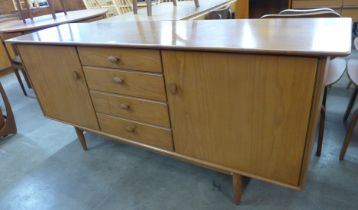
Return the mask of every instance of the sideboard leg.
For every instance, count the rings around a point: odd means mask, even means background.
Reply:
[[[242,176],[241,176],[238,174],[232,174],[233,186],[233,190],[234,202],[238,205],[240,204],[242,191]]]
[[[76,127],[75,126],[75,130],[78,138],[81,144],[84,151],[87,151],[88,150],[84,134],[84,131]]]

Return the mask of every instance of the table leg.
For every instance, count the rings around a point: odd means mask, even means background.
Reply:
[[[232,174],[233,194],[234,198],[234,202],[238,205],[240,204],[242,191],[242,176],[238,174]]]

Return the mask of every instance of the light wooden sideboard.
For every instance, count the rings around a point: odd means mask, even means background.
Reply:
[[[47,117],[73,125],[85,150],[87,148],[82,131],[89,131],[104,135],[123,142],[146,148],[165,155],[213,169],[233,176],[233,188],[235,201],[239,204],[241,193],[241,177],[246,176],[298,190],[303,189],[320,108],[327,60],[332,56],[347,56],[351,49],[351,18],[331,18],[327,19],[294,19],[182,21],[143,22],[139,25],[128,22],[108,23],[96,23],[63,25],[8,40],[15,45],[19,51],[43,111]]]

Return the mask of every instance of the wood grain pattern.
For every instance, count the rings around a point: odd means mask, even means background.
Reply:
[[[345,17],[351,17],[354,22],[357,22],[358,20],[358,8],[343,8],[342,11],[342,16]]]
[[[168,109],[167,104],[150,100],[141,99],[132,97],[123,96],[115,94],[111,94],[95,91],[91,91],[91,95],[92,99],[96,112],[112,115],[128,119],[160,126],[170,128]]]
[[[358,6],[358,0],[343,0],[343,5],[346,6]]]
[[[313,58],[273,56],[185,52],[163,51],[163,58],[164,72],[167,85],[176,84],[178,88],[177,93],[168,95],[169,105],[176,152],[185,155],[225,166],[291,185],[298,186],[301,167],[312,100],[317,64],[317,60]]]
[[[11,64],[8,58],[5,46],[1,41],[0,39],[0,70],[2,70],[10,67],[11,65]]]
[[[87,82],[90,89],[113,93],[116,93],[129,96],[134,96],[149,99],[157,100],[162,101],[166,101],[166,97],[163,77],[161,74],[145,73],[133,71],[128,71],[108,69],[102,68],[88,67],[84,67],[84,70],[86,77]],[[122,80],[122,82],[117,82],[113,80]]]
[[[317,68],[316,78],[312,104],[310,114],[308,127],[307,132],[307,139],[305,145],[304,153],[302,161],[301,172],[299,182],[300,189],[303,190],[303,189],[307,175],[309,161],[311,157],[311,153],[314,140],[317,129],[317,125],[319,121],[320,116],[320,112],[322,105],[323,96],[325,85],[325,80],[330,59],[331,58],[324,58],[318,59]]]
[[[81,60],[82,64],[88,66],[116,68],[135,70],[154,72],[162,72],[160,53],[159,50],[143,50],[139,49],[117,48],[99,48],[83,47],[79,47],[78,50]],[[117,58],[117,61],[110,61],[108,57]]]
[[[292,0],[292,8],[312,8],[323,7],[336,8],[340,8],[342,4],[342,0]]]
[[[171,131],[170,129],[154,126],[120,118],[98,113],[97,115],[100,123],[101,130],[107,133],[115,135],[119,137],[131,140],[140,142],[157,147],[161,148],[166,150],[173,151],[173,145]]]
[[[99,129],[96,117],[84,76],[75,47],[61,47],[43,46],[21,45],[18,47],[21,57],[34,88],[44,113],[47,116],[93,129]],[[74,74],[79,77],[74,78]]]

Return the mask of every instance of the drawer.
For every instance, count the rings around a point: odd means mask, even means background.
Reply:
[[[160,53],[158,50],[132,49],[122,48],[106,48],[84,47],[78,47],[78,52],[83,66],[89,66],[115,68],[153,72],[162,72],[162,69]]]
[[[142,143],[167,150],[173,151],[173,144],[171,130],[166,128],[159,127],[128,120],[122,118],[114,117],[99,113],[97,114],[101,129],[104,132],[126,139]]]
[[[346,9],[342,9],[342,16],[345,17],[351,17],[355,23],[356,22],[358,21],[358,8],[344,8]]]
[[[96,90],[108,92],[112,93],[116,93],[128,96],[132,96],[162,101],[166,101],[166,97],[164,83],[163,75],[159,74],[137,72],[135,71],[128,71],[108,69],[92,67],[84,67],[84,70],[88,86],[92,90]]]
[[[103,93],[96,91],[91,91],[91,95],[92,99],[96,112],[98,112],[116,116],[141,122],[148,123],[169,128],[170,126],[168,110],[167,104],[159,102],[149,100],[130,97],[123,96],[112,94]]]
[[[292,3],[292,8],[318,8],[325,7],[336,8],[340,8],[342,4],[342,0],[293,0]]]
[[[344,0],[343,3],[344,6],[358,6],[358,0]]]

